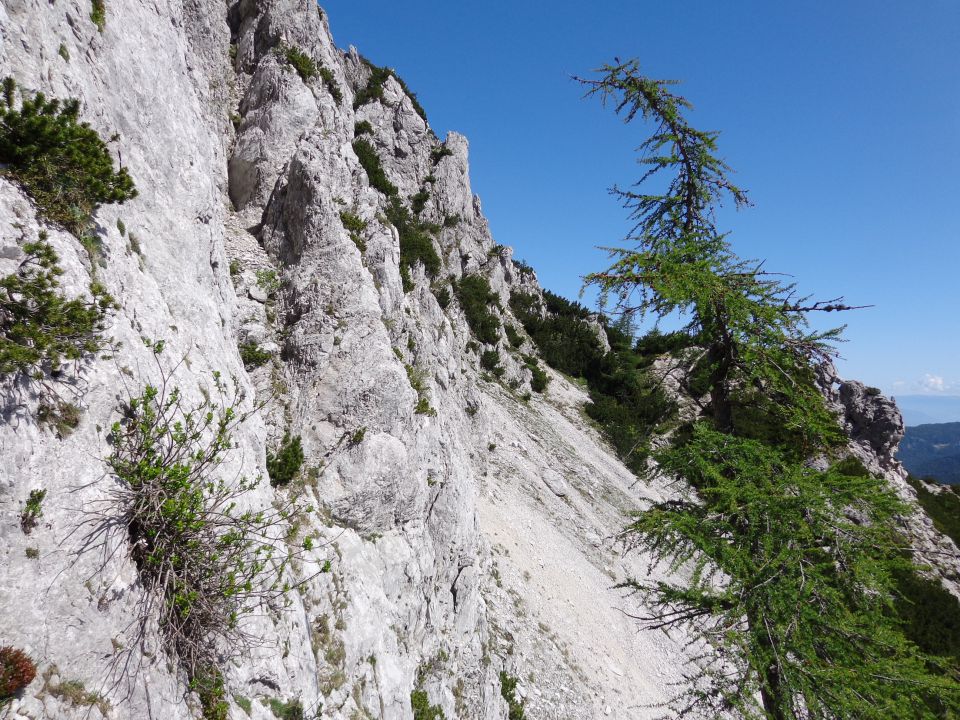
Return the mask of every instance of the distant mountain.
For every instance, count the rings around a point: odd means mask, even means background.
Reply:
[[[904,421],[907,426],[915,426],[923,424],[946,423],[960,422],[960,396],[918,395],[895,396],[895,400],[904,417]]]
[[[900,445],[897,457],[913,476],[923,478],[929,477],[943,483],[960,484],[960,421],[951,423],[925,424],[906,428],[906,433]]]

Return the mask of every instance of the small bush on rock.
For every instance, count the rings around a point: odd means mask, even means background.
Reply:
[[[431,154],[431,162],[435,167],[444,157],[448,157],[453,155],[452,151],[444,145],[442,145],[432,149]]]
[[[414,720],[445,720],[445,715],[441,707],[430,704],[427,692],[423,690],[415,690],[411,692],[411,708],[413,712]]]
[[[304,455],[300,436],[292,437],[286,432],[280,445],[275,453],[268,452],[266,462],[267,469],[271,484],[277,486],[289,484],[299,471],[304,461]]]
[[[318,75],[318,69],[316,63],[308,54],[296,47],[282,47],[281,51],[288,65],[292,67],[298,74],[305,83],[309,80]]]
[[[106,21],[105,4],[104,0],[92,0],[92,4],[90,16],[91,21],[97,26],[99,32],[102,34],[105,28]]]
[[[243,343],[238,346],[239,354],[246,370],[250,370],[260,367],[269,362],[272,357],[271,353],[263,350],[255,343],[251,342]]]
[[[501,686],[501,694],[508,705],[508,720],[524,720],[525,713],[522,700],[518,700],[516,694],[516,688],[519,680],[502,670],[499,675]]]
[[[364,120],[355,123],[355,136],[359,137],[360,135],[367,134],[373,134],[374,130],[372,125],[368,120]]]
[[[491,307],[500,308],[498,296],[492,292],[488,281],[484,277],[477,275],[470,275],[461,279],[455,286],[456,294],[471,329],[479,341],[489,344],[494,344],[499,340],[500,319],[491,311]]]
[[[50,220],[59,223],[78,236],[86,229],[91,216],[102,203],[121,203],[136,196],[134,184],[125,168],[115,171],[107,145],[89,125],[78,121],[79,101],[72,99],[62,103],[56,99],[49,100],[40,92],[32,99],[24,100],[19,111],[13,107],[13,82],[7,82],[5,86],[7,102],[6,107],[0,106],[0,165],[7,166],[0,171],[18,181],[35,202],[40,213]]]
[[[107,313],[118,306],[103,286],[95,282],[90,285],[91,299],[67,299],[59,289],[58,276],[62,274],[58,257],[46,240],[46,235],[41,233],[39,241],[25,244],[22,249],[26,254],[17,271],[0,279],[0,375],[25,373],[39,380],[48,374],[58,372],[63,363],[71,360],[78,361],[100,351],[107,344],[101,333],[105,329]]]
[[[46,496],[47,491],[44,489],[35,489],[30,492],[27,500],[21,513],[20,520],[21,528],[24,533],[29,535],[37,525],[39,518],[43,516],[42,503]]]
[[[500,377],[504,374],[505,370],[500,364],[500,356],[497,350],[486,350],[481,354],[480,363],[482,368],[490,372],[496,377]]]
[[[397,187],[391,183],[383,169],[379,158],[372,144],[364,138],[358,138],[353,143],[353,148],[361,165],[367,174],[371,186],[389,197],[395,197],[398,193]]]
[[[36,667],[32,660],[23,651],[9,646],[0,647],[0,702],[9,699],[32,682],[36,675]]]
[[[123,419],[113,424],[109,438],[114,450],[106,461],[118,481],[109,505],[119,511],[104,512],[101,521],[107,528],[123,527],[146,597],[139,610],[140,645],[146,641],[146,629],[155,624],[170,653],[178,660],[202,703],[206,720],[226,718],[226,705],[218,663],[222,652],[240,653],[251,641],[237,622],[243,615],[280,600],[287,589],[282,580],[290,555],[275,550],[282,542],[277,530],[293,517],[296,507],[284,503],[269,510],[241,509],[244,497],[260,482],[242,477],[229,483],[221,477],[219,468],[234,445],[231,431],[248,416],[238,413],[219,374],[214,374],[216,401],[207,394],[202,402],[191,406],[163,371],[158,386],[147,385],[139,396],[130,399],[121,407]],[[163,343],[151,344],[158,355]]]
[[[396,74],[392,69],[385,67],[379,67],[369,62],[366,58],[362,58],[363,63],[371,70],[371,75],[366,86],[356,93],[354,103],[354,110],[372,101],[382,101],[384,92],[384,85],[389,77],[393,77],[404,92],[410,99],[415,111],[427,123],[426,112],[418,100],[416,94],[411,91],[403,79]]]

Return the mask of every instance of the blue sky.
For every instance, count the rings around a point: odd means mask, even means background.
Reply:
[[[960,395],[960,1],[954,0],[812,0],[802,3],[773,3],[768,0],[663,2],[637,1],[470,2],[330,0],[323,4],[339,46],[354,45],[375,63],[393,66],[419,96],[438,135],[454,129],[470,138],[472,179],[496,238],[534,266],[544,287],[576,298],[583,274],[604,267],[605,255],[595,246],[617,244],[628,228],[624,213],[606,191],[613,183],[628,184],[639,175],[633,150],[646,136],[642,125],[625,125],[594,101],[585,101],[571,75],[585,73],[616,56],[639,59],[648,75],[683,80],[680,92],[696,105],[692,118],[698,127],[721,131],[720,150],[755,203],[751,209],[723,214],[723,223],[740,255],[767,259],[768,269],[792,273],[801,289],[824,299],[842,294],[852,303],[876,306],[840,317],[848,326],[840,372],[897,394],[925,392]]]

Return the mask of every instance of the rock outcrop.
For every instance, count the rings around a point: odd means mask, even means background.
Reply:
[[[501,329],[496,344],[478,344],[450,283],[480,274],[500,301],[499,316],[519,327],[509,310],[510,291],[540,292],[534,275],[513,263],[511,251],[495,245],[470,184],[467,139],[453,132],[440,142],[399,80],[388,73],[376,98],[353,107],[375,70],[355,51],[335,47],[322,9],[302,0],[106,1],[106,24],[99,30],[85,1],[0,0],[0,76],[14,76],[22,90],[81,100],[81,117],[104,137],[119,136],[111,147],[140,189],[136,200],[102,207],[94,218],[99,257],[91,259],[75,236],[46,222],[16,184],[0,178],[0,272],[10,272],[23,244],[46,230],[63,263],[65,291],[80,294],[94,274],[121,303],[109,330],[117,345],[109,357],[82,363],[62,386],[83,413],[73,433],[61,438],[36,420],[39,397],[27,379],[0,386],[0,644],[21,647],[36,660],[41,675],[0,713],[9,718],[198,718],[199,700],[151,630],[141,645],[136,625],[144,593],[123,534],[90,532],[111,516],[108,430],[125,400],[166,372],[191,402],[212,391],[212,372],[236,379],[239,407],[256,411],[236,430],[226,476],[263,477],[247,501],[264,508],[290,496],[313,508],[299,523],[278,533],[293,547],[309,547],[292,566],[287,605],[243,619],[256,644],[222,649],[231,720],[272,718],[279,703],[300,703],[307,718],[411,720],[411,692],[421,690],[451,718],[492,720],[508,716],[500,673],[517,678],[528,719],[654,718],[685,663],[684,638],[639,630],[616,583],[646,570],[645,557],[620,553],[613,540],[630,511],[669,494],[666,483],[638,481],[582,417],[586,392],[553,371],[547,393],[530,393],[530,372]],[[892,453],[903,427],[881,398],[850,382],[838,391],[854,441],[868,465],[900,478]],[[354,148],[359,136],[372,147],[396,198],[438,256],[438,268],[414,261],[406,273],[392,197],[374,187]],[[266,479],[265,455],[287,435],[301,437],[306,461],[298,483],[274,489]],[[21,531],[20,516],[31,490],[46,490],[41,519],[29,535]],[[292,48],[311,58],[316,73],[299,73],[287,56]],[[258,368],[240,359],[240,344],[272,357]],[[499,376],[481,365],[482,350],[499,353]],[[158,367],[143,338],[167,344]],[[518,351],[537,354],[528,338]]]

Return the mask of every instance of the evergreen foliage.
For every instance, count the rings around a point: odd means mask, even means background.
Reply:
[[[240,356],[245,368],[249,370],[260,367],[267,363],[272,357],[271,353],[261,349],[257,343],[253,342],[247,342],[239,345],[238,348]]]
[[[24,100],[19,110],[15,109],[12,78],[5,81],[6,106],[0,106],[0,165],[7,166],[0,171],[18,181],[35,202],[39,210],[47,219],[59,223],[78,236],[88,227],[90,217],[102,203],[124,202],[136,196],[135,186],[125,168],[115,171],[106,144],[89,125],[78,121],[79,101],[72,99],[62,103],[56,99],[48,99],[39,92],[34,98]]]
[[[44,489],[35,489],[30,492],[20,516],[20,523],[22,531],[28,536],[37,525],[39,518],[43,517],[42,503],[46,496],[47,491]]]
[[[500,364],[500,357],[499,352],[495,349],[482,351],[480,358],[480,364],[481,368],[490,372],[496,377],[500,377],[504,374],[505,370]]]
[[[318,75],[318,67],[314,60],[306,53],[297,47],[281,47],[282,54],[288,65],[292,67],[298,74],[305,83]]]
[[[97,26],[99,32],[103,33],[106,22],[106,17],[105,0],[92,0],[90,16],[91,21]]]
[[[426,272],[430,276],[434,276],[440,271],[441,260],[436,251],[431,234],[436,228],[412,215],[407,208],[398,197],[393,197],[386,211],[388,220],[397,228],[400,242],[400,263],[402,271],[413,266],[418,262],[422,263]],[[409,285],[409,273],[406,277],[405,290],[411,289]]]
[[[598,78],[583,80],[589,92],[612,104],[627,122],[643,117],[655,127],[641,148],[647,170],[633,190],[615,189],[635,224],[627,239],[633,247],[610,249],[614,264],[586,280],[635,317],[679,315],[688,321],[683,332],[704,349],[704,384],[710,400],[704,417],[655,454],[663,472],[689,482],[689,496],[657,503],[636,516],[623,538],[684,575],[672,581],[629,580],[624,586],[640,594],[650,613],[642,618],[650,629],[684,626],[708,651],[694,659],[671,709],[676,716],[764,718],[768,720],[922,718],[948,717],[960,711],[960,688],[948,661],[925,652],[909,639],[895,611],[898,573],[916,573],[893,526],[905,507],[883,481],[847,464],[818,472],[807,465],[811,455],[830,455],[845,441],[815,382],[815,366],[827,358],[840,331],[810,332],[807,313],[849,309],[840,299],[813,303],[762,269],[762,263],[741,260],[715,225],[715,208],[724,197],[745,206],[747,196],[727,179],[727,167],[716,155],[717,134],[693,129],[682,115],[690,104],[670,91],[672,83],[645,78],[634,61],[601,67]],[[661,191],[642,192],[641,183],[656,177]]]
[[[440,145],[431,150],[431,163],[435,166],[445,157],[453,156],[453,151],[444,145]]]
[[[292,437],[286,432],[276,452],[267,452],[266,465],[271,485],[280,486],[289,484],[299,471],[304,461],[304,455],[300,436]]]
[[[917,500],[926,513],[932,520],[936,528],[960,545],[960,488],[953,486],[939,486],[939,492],[935,492],[929,488],[927,484],[911,476],[908,481],[917,493]]]
[[[367,134],[373,134],[374,130],[372,125],[368,120],[364,120],[355,123],[355,129],[354,127],[355,136],[359,137],[360,135]]]
[[[416,94],[411,91],[403,79],[391,68],[375,66],[365,58],[361,58],[371,72],[367,85],[355,93],[354,110],[372,101],[382,101],[384,92],[384,85],[389,77],[393,77],[400,86],[403,91],[410,99],[414,109],[424,122],[427,122],[426,112],[418,100]]]
[[[417,689],[411,692],[411,708],[413,712],[414,720],[445,720],[445,714],[440,706],[431,705],[429,701],[429,697],[426,691]]]
[[[525,714],[523,701],[518,699],[516,689],[518,682],[517,678],[508,674],[502,670],[499,675],[501,695],[507,703],[508,707],[508,720],[524,720]]]
[[[500,304],[498,296],[492,292],[488,280],[480,275],[469,275],[462,278],[455,284],[454,289],[468,324],[475,337],[481,342],[493,345],[498,342],[501,323],[499,318],[490,308],[500,309]]]
[[[0,279],[0,376],[21,373],[39,380],[51,373],[57,373],[64,362],[81,360],[99,352],[108,342],[102,337],[108,312],[118,306],[103,286],[95,282],[90,285],[90,299],[77,298],[67,299],[60,290],[58,278],[63,272],[58,263],[59,258],[42,232],[39,241],[24,244],[23,249],[27,256],[21,263],[17,271]]]
[[[366,138],[358,138],[353,143],[353,148],[370,181],[371,186],[389,197],[395,197],[398,193],[396,186],[391,183],[383,169],[379,158],[374,148]]]

